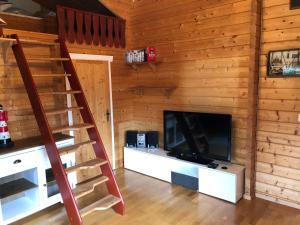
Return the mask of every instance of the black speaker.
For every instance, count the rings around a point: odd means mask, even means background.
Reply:
[[[126,147],[137,147],[137,137],[138,131],[126,131]]]
[[[147,142],[146,140],[147,144],[147,147],[150,148],[158,148],[159,146],[159,132],[157,131],[148,131],[146,136]]]

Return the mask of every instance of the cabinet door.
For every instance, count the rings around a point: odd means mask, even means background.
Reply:
[[[219,198],[232,202],[236,203],[236,176],[233,174],[212,170],[204,168],[199,168],[199,192],[213,196]]]

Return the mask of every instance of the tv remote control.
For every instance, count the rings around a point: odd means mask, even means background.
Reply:
[[[219,164],[215,163],[211,163],[207,164],[208,169],[209,168],[216,169],[217,168]]]

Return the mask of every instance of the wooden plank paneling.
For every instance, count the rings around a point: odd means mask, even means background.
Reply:
[[[229,113],[233,115],[233,161],[246,164],[249,169],[247,173],[248,180],[246,190],[249,194],[253,190],[255,177],[254,168],[255,151],[257,147],[257,169],[258,185],[257,192],[260,196],[265,192],[266,196],[290,201],[298,189],[298,181],[292,181],[297,176],[299,151],[296,149],[300,146],[298,118],[299,104],[299,83],[292,79],[287,79],[266,78],[266,58],[269,50],[295,47],[299,47],[299,15],[298,10],[289,11],[288,0],[262,0],[263,8],[259,5],[261,1],[192,1],[145,1],[141,0],[133,3],[128,26],[131,33],[129,40],[129,48],[140,48],[148,46],[156,46],[159,58],[164,62],[159,65],[156,74],[147,68],[142,68],[137,71],[131,71],[129,75],[130,87],[142,85],[149,86],[163,85],[178,86],[170,97],[163,96],[159,93],[145,94],[141,96],[131,96],[134,100],[132,108],[132,120],[128,123],[127,128],[134,129],[149,130],[153,129],[162,132],[162,111],[167,109],[206,112]],[[286,187],[291,190],[281,192],[277,189]],[[257,92],[259,92],[258,111],[256,109]],[[263,25],[260,29],[260,15],[263,16]],[[257,58],[259,47],[261,51],[260,59]],[[258,126],[255,125],[257,111]],[[257,42],[261,34],[261,44]],[[261,171],[262,164],[266,170]],[[260,61],[260,70],[257,66]]]
[[[128,76],[128,81],[131,87],[138,86],[173,86],[177,87],[171,96],[165,96],[161,93],[147,92],[139,96],[132,95],[132,118],[127,125],[127,129],[150,130],[160,130],[160,145],[163,146],[163,110],[194,111],[198,112],[227,113],[233,115],[233,161],[245,165],[248,152],[247,139],[247,130],[249,125],[247,121],[249,113],[249,77],[250,63],[253,59],[250,53],[250,46],[256,44],[255,37],[250,35],[253,31],[250,24],[255,22],[250,19],[251,9],[251,0],[235,0],[203,1],[191,0],[183,1],[173,0],[155,1],[142,0],[133,2],[133,7],[130,13],[130,20],[127,24],[131,34],[128,40],[128,48],[134,49],[152,46],[157,48],[158,58],[163,61],[157,67],[157,71],[153,72],[147,67],[142,67],[137,71],[131,70]],[[253,79],[255,76],[255,69],[251,69]]]
[[[6,27],[12,29],[24,30],[28,31],[39,32],[54,34],[56,33],[57,29],[56,21],[56,17],[54,16],[49,16],[45,18],[43,18],[33,17],[7,13],[0,13],[1,18],[6,21],[7,25]],[[26,26],[23,25],[26,24]]]
[[[27,95],[12,53],[11,49],[8,47],[7,57],[4,58],[2,53],[0,60],[0,103],[4,105],[9,112],[9,127],[11,134],[13,140],[21,139],[26,137],[39,135],[39,131],[32,112]],[[126,126],[122,124],[129,120],[131,113],[131,102],[129,96],[120,91],[128,89],[127,77],[129,69],[124,63],[123,58],[125,50],[105,47],[81,45],[74,44],[68,46],[70,52],[96,54],[113,56],[114,60],[112,64],[112,77],[113,95],[115,126],[115,139],[117,167],[121,167],[123,163],[123,159],[124,133]],[[3,33],[8,34],[16,33],[22,38],[43,41],[55,41],[58,37],[56,35],[19,30],[5,29]],[[58,90],[64,88],[64,80],[60,78],[38,78],[38,86],[45,91],[50,91],[49,87],[53,86]],[[127,8],[131,4],[126,0],[120,0],[116,2],[108,1],[104,1],[111,9],[127,20],[128,12]],[[28,56],[35,57],[49,56],[51,52],[49,47],[43,47],[39,46],[27,45],[25,52]],[[34,65],[31,68],[34,74],[44,74],[54,72],[50,70],[51,64],[48,63],[43,65]],[[43,98],[44,105],[48,108],[55,108],[57,104],[61,104],[64,100],[59,99],[47,96]],[[62,116],[51,116],[50,121],[52,125],[57,127],[66,123],[66,114]],[[41,25],[32,24],[33,28],[26,28],[36,31],[41,29]],[[24,26],[24,20],[18,24]],[[1,51],[4,50],[2,44]]]
[[[299,93],[300,93],[299,78],[266,78],[267,55],[268,51],[290,48],[300,48],[299,38],[300,24],[300,17],[299,10],[289,10],[289,0],[263,0],[263,22],[260,66],[259,104],[258,117],[257,138],[256,189],[257,196],[264,197],[276,201],[283,200],[285,204],[293,206],[300,206],[300,147],[300,138],[298,116],[300,110]]]
[[[262,29],[260,46],[257,42],[259,35],[259,8],[256,0],[220,0],[216,1],[180,0],[145,0],[135,1],[121,0],[116,2],[105,0],[104,3],[116,13],[127,20],[126,36],[128,49],[133,49],[153,46],[157,48],[158,58],[162,61],[154,73],[149,67],[140,67],[136,72],[124,64],[124,50],[73,44],[69,46],[71,52],[111,55],[115,57],[112,66],[113,97],[114,103],[116,154],[117,166],[122,166],[123,162],[122,148],[124,144],[124,134],[127,129],[160,130],[160,145],[162,146],[163,110],[175,110],[233,114],[233,161],[248,166],[246,192],[250,193],[253,186],[254,175],[256,175],[256,192],[258,196],[299,206],[300,160],[300,142],[298,116],[300,109],[300,83],[297,78],[266,78],[267,53],[271,50],[290,48],[300,48],[299,40],[300,24],[299,10],[289,10],[289,0],[262,0]],[[10,66],[5,65],[4,58],[0,63],[1,78],[0,86],[6,88],[0,90],[0,103],[7,105],[10,112],[10,128],[14,139],[37,133],[36,125],[15,64],[10,58],[12,53],[8,53]],[[137,86],[177,86],[171,96],[164,96],[162,92],[146,92],[142,95],[135,95],[127,89]],[[44,41],[53,40],[56,36],[18,31],[20,36]],[[49,52],[38,48],[28,49],[28,53],[37,56],[43,56]],[[255,98],[257,81],[259,94],[257,117],[257,129],[255,125]],[[251,173],[254,169],[253,161],[255,144],[257,149],[256,174]],[[255,55],[260,47],[259,72],[256,67],[257,63]],[[49,83],[44,77],[39,83],[45,90]],[[47,72],[47,66],[35,68],[36,72]],[[55,98],[47,101],[47,107],[55,106]],[[52,119],[55,125],[64,121],[62,117]],[[51,80],[51,83],[60,83],[56,80]],[[8,91],[13,93],[8,97]]]

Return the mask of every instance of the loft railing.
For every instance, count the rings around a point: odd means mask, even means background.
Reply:
[[[116,17],[112,17],[94,13],[61,6],[57,6],[58,31],[61,39],[66,40],[71,43],[75,42],[79,44],[83,44],[84,42],[89,45],[93,44],[97,46],[98,45],[120,48],[119,47],[125,48],[125,27],[126,21],[120,18]]]

